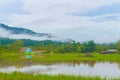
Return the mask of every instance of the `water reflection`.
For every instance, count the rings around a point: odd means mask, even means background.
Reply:
[[[102,77],[119,77],[120,75],[120,63],[118,62],[101,62],[87,61],[83,62],[77,61],[79,62],[73,61],[74,62],[70,62],[60,63],[61,62],[56,63],[52,62],[54,63],[45,64],[45,62],[43,63],[38,63],[40,64],[36,63],[34,65],[31,61],[30,63],[25,65],[21,67],[18,67],[10,65],[5,67],[6,66],[2,67],[1,65],[0,69],[0,72],[4,72],[11,73],[15,71],[24,72],[22,73],[26,73],[41,74],[39,73],[54,75],[60,74],[75,75],[91,76],[92,76],[96,75]]]

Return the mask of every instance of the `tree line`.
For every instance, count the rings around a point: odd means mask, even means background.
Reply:
[[[23,47],[29,47],[33,49],[34,50],[45,50],[47,54],[48,53],[86,53],[99,52],[109,49],[117,49],[118,51],[119,53],[120,51],[120,40],[117,40],[119,41],[115,43],[103,44],[98,44],[96,43],[92,40],[82,43],[73,41],[74,42],[61,42],[48,40],[40,41],[27,40],[23,39],[19,40],[11,39],[2,38],[1,40],[0,38],[0,52],[8,51],[9,52],[17,52]]]

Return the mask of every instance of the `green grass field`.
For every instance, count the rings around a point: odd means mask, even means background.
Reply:
[[[86,76],[87,77],[81,76],[76,76],[62,75],[56,75],[52,76],[54,75],[50,75],[38,74],[40,75],[27,74],[16,72],[10,74],[4,73],[0,73],[0,80],[101,80],[101,78],[96,76],[92,77],[88,77]],[[102,80],[106,80],[106,78],[102,78]]]
[[[17,53],[2,53],[4,54],[0,54],[0,60],[3,61],[12,62],[16,62],[21,60],[24,61],[28,60],[33,61],[42,61],[40,62],[45,61],[49,62],[54,61],[52,62],[56,61],[54,62],[58,61],[56,62],[69,61],[89,61],[87,60],[92,61],[120,61],[120,54],[106,54],[92,53],[93,56],[91,57],[87,57],[85,54],[81,53],[82,54],[78,53],[80,54],[76,53],[68,53],[62,54],[64,53],[52,54],[37,54],[30,59],[23,58],[25,57],[23,55],[22,57]]]

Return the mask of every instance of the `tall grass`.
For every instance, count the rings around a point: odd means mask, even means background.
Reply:
[[[101,78],[96,76],[92,77],[76,76],[72,76],[64,75],[50,75],[38,74],[40,75],[27,74],[16,72],[10,74],[4,73],[0,73],[0,80],[100,80],[102,79]],[[103,78],[102,80],[106,80],[106,78]]]
[[[100,53],[96,54],[98,53],[92,53],[93,57],[88,57],[84,54],[80,53],[71,53],[61,54],[63,53],[55,54],[37,54],[30,59],[26,59],[23,57],[22,59],[18,53],[14,53],[8,52],[10,53],[6,53],[0,54],[0,61],[5,61],[14,63],[13,62],[26,61],[30,60],[28,61],[38,61],[38,62],[42,61],[40,62],[45,61],[49,62],[52,61],[59,61],[57,62],[62,61],[84,61],[88,60],[95,61],[120,61],[120,54],[98,54]]]

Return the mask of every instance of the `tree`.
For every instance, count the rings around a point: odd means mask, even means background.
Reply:
[[[8,51],[12,51],[15,52],[20,50],[20,47],[21,49],[24,45],[24,42],[20,40],[16,40],[14,43],[10,44],[7,45],[7,47]]]
[[[77,44],[76,52],[80,53],[81,51],[81,44],[79,42],[75,44]]]
[[[117,48],[117,44],[115,43],[110,43],[108,47],[108,49],[116,49]]]
[[[88,42],[88,48],[89,52],[91,52],[95,51],[95,45],[94,40],[93,42],[92,40]]]
[[[3,48],[1,44],[0,45],[0,55],[2,52]]]
[[[95,45],[94,41],[90,40],[92,41],[84,42],[81,48],[81,51],[84,52],[94,52],[95,50]]]
[[[18,40],[14,42],[13,45],[15,48],[13,48],[17,51],[21,49],[19,48],[22,48],[24,44],[24,42],[20,40]]]
[[[119,53],[120,51],[120,40],[118,40],[117,45],[117,49]]]
[[[102,51],[107,50],[107,49],[104,45],[100,44],[99,44],[95,46],[96,52],[100,52],[99,53]]]

